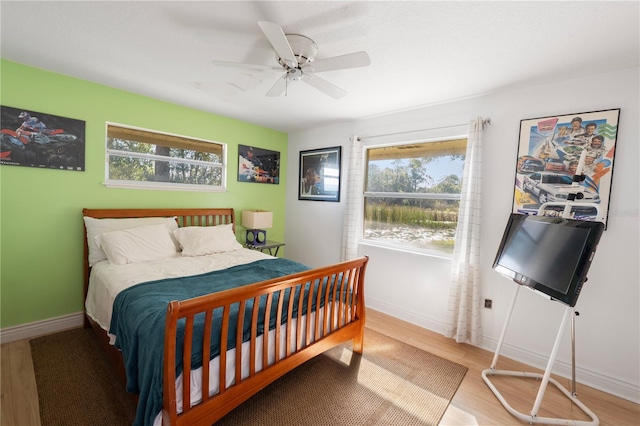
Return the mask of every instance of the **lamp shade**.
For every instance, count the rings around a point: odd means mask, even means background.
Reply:
[[[242,212],[242,224],[244,228],[251,229],[263,229],[272,227],[273,214],[271,211],[259,210],[246,210]]]

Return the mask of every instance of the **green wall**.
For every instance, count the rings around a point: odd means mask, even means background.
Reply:
[[[244,122],[160,101],[123,91],[2,60],[0,64],[0,104],[6,106],[86,121],[86,163],[84,172],[0,165],[0,295],[1,303],[0,328],[18,325],[78,312],[83,309],[83,290],[82,267],[83,233],[82,208],[219,207],[234,207],[238,219],[243,209],[264,209],[274,211],[274,227],[268,231],[270,238],[282,240],[284,232],[285,190],[287,163],[287,134]],[[108,189],[103,184],[105,173],[105,125],[107,121],[210,140],[228,144],[227,192],[215,193],[122,189]],[[254,146],[279,151],[281,155],[280,185],[237,182],[238,144]],[[244,231],[239,225],[236,231],[240,241]]]

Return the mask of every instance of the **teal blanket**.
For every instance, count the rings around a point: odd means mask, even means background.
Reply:
[[[169,302],[175,300],[184,300],[310,269],[305,265],[285,259],[268,259],[194,276],[167,279],[139,284],[131,287],[118,294],[114,302],[110,333],[116,336],[115,346],[122,351],[127,379],[127,391],[140,395],[134,425],[152,425],[155,417],[162,409],[163,351],[166,310]],[[202,354],[201,349],[204,314],[195,317],[192,365],[194,369],[202,366]],[[219,342],[221,333],[221,310],[216,310],[213,321],[211,359],[220,354]],[[247,300],[242,341],[248,341],[250,337],[250,325],[253,303]],[[231,310],[230,329],[235,330],[238,319],[238,304]],[[274,294],[269,330],[275,328],[277,300]],[[229,333],[228,350],[236,346],[236,333]],[[184,337],[184,319],[178,323],[178,342]],[[299,290],[294,295],[295,301],[293,318],[297,317]],[[265,308],[266,297],[262,297],[259,308],[260,319]],[[180,342],[177,347],[177,359],[182,360],[182,346]],[[311,290],[308,282],[304,295],[311,291],[316,294],[318,283]],[[182,372],[181,360],[176,362],[176,375]],[[259,323],[259,334],[263,333],[265,325]],[[283,296],[285,305],[289,297],[288,290]],[[285,311],[279,323],[286,322]],[[321,287],[324,296],[325,282]]]

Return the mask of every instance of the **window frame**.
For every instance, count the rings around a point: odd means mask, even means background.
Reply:
[[[227,185],[228,161],[227,162],[228,147],[226,143],[145,128],[112,122],[105,122],[105,178],[103,185],[108,188],[159,190],[194,192],[227,192]],[[182,164],[199,165],[221,168],[221,185],[217,186],[196,184],[163,182],[122,180],[110,179],[110,156],[117,156],[167,162],[177,162]],[[109,149],[109,126],[119,128],[152,133],[160,139],[164,136],[186,139],[197,143],[208,143],[215,144],[221,147],[221,163],[162,156],[153,154],[145,154]]]
[[[402,139],[402,134],[394,134],[391,141],[387,142],[379,142],[368,144],[365,142],[363,149],[364,179],[364,185],[362,195],[362,229],[359,244],[410,253],[434,258],[449,259],[453,258],[453,253],[418,247],[394,242],[390,241],[366,239],[364,234],[365,230],[365,216],[366,198],[391,198],[437,200],[456,200],[461,201],[461,194],[427,193],[404,193],[372,191],[366,191],[368,175],[368,153],[370,149],[416,144],[433,143],[459,139],[464,139],[468,142],[468,131],[461,133],[462,126],[451,126],[457,128],[457,131],[447,132],[443,135],[419,138]],[[423,132],[429,134],[430,130]]]

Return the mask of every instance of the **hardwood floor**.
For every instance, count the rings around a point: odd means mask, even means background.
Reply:
[[[504,408],[482,378],[481,372],[490,367],[493,359],[494,353],[466,344],[457,344],[454,340],[446,338],[441,335],[372,310],[367,310],[367,326],[378,331],[434,354],[466,366],[469,370],[449,406],[440,424],[452,426],[465,425],[523,425],[530,424],[514,417]],[[635,426],[640,425],[640,405],[579,384],[576,391],[579,400],[599,417],[600,425],[620,426],[624,425]],[[540,384],[540,380],[493,376],[492,381],[509,404],[516,410],[522,413],[531,413]],[[549,383],[537,417],[546,417],[590,421],[589,417],[554,386]],[[498,369],[535,372],[543,372],[524,364],[513,361],[501,356],[497,364]],[[571,391],[570,380],[553,376],[565,387]]]
[[[449,426],[494,425],[525,425],[529,423],[521,421],[508,413],[482,379],[481,372],[492,364],[493,353],[465,344],[459,344],[438,334],[372,310],[367,310],[367,327],[388,335],[439,356],[467,366],[469,370],[447,410],[440,424]],[[40,426],[40,420],[36,386],[28,340],[22,340],[1,345],[1,411],[0,426]],[[578,398],[599,417],[600,425],[607,426],[640,425],[640,405],[579,384],[577,388]],[[492,381],[513,408],[522,413],[530,413],[539,387],[539,380],[493,376]],[[553,417],[589,421],[589,417],[551,384],[547,388],[538,417]],[[497,368],[520,371],[539,371],[520,363],[501,357]],[[568,389],[572,389],[568,379],[555,378]]]
[[[0,426],[40,426],[40,419],[37,392],[29,342],[25,339],[1,345],[1,356],[0,360],[1,368],[0,382],[1,386],[1,407]]]

